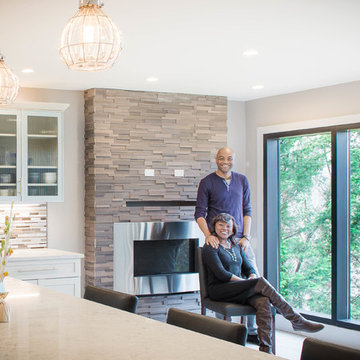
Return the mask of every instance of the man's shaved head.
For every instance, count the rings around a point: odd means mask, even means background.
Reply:
[[[232,175],[231,174],[231,170],[233,166],[233,161],[235,156],[234,152],[231,148],[226,146],[218,150],[216,157],[216,163],[218,168],[217,173],[218,175],[222,177],[227,178]]]
[[[230,155],[234,158],[235,157],[235,153],[234,152],[230,147],[226,146],[218,150],[217,155],[216,153],[216,158],[217,158],[221,155],[227,156]]]

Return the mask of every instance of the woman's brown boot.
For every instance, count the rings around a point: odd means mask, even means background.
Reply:
[[[267,297],[256,295],[248,300],[250,304],[256,309],[256,323],[258,327],[257,331],[259,340],[260,341],[259,350],[273,355],[272,350],[272,314],[270,301]]]
[[[272,286],[264,277],[260,277],[254,289],[256,293],[262,294],[268,298],[273,306],[288,320],[292,323],[293,329],[297,331],[313,332],[317,332],[323,329],[325,325],[306,320],[306,319],[296,312],[293,309],[287,302]]]

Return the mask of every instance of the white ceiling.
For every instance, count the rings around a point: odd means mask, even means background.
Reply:
[[[232,100],[247,100],[360,80],[360,0],[135,0],[104,0],[104,12],[111,17],[123,33],[124,48],[117,62],[110,70],[94,73],[74,72],[67,69],[60,58],[57,49],[63,25],[78,11],[78,0],[0,0],[0,49],[8,66],[19,76],[21,87],[32,87],[79,90],[97,87],[136,90],[177,92],[228,96]],[[258,49],[259,55],[247,58],[242,55],[243,51],[250,48]],[[24,74],[20,71],[25,68],[34,68],[34,74]],[[152,76],[159,78],[158,82],[147,82],[146,78]],[[263,89],[253,90],[252,85],[264,85]]]

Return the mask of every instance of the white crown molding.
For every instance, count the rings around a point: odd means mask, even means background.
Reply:
[[[65,111],[70,105],[71,104],[63,103],[57,103],[37,102],[14,102],[13,104],[5,105],[1,106],[0,108],[6,109],[23,110],[41,110],[60,111]]]

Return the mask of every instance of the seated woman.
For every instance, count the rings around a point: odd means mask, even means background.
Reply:
[[[252,306],[256,309],[256,321],[258,328],[258,335],[260,342],[260,350],[271,354],[272,342],[272,316],[271,305],[273,305],[284,317],[291,322],[294,330],[310,332],[316,332],[323,329],[325,325],[308,321],[295,311],[277,291],[272,286],[264,277],[256,278],[256,272],[247,261],[242,249],[235,240],[237,232],[237,227],[232,216],[228,214],[222,213],[212,219],[209,229],[212,234],[218,237],[221,246],[216,249],[209,245],[204,245],[203,252],[203,259],[208,271],[208,291],[210,298],[216,301],[220,301],[233,302],[241,304],[248,304]],[[247,278],[242,278],[243,273]]]

